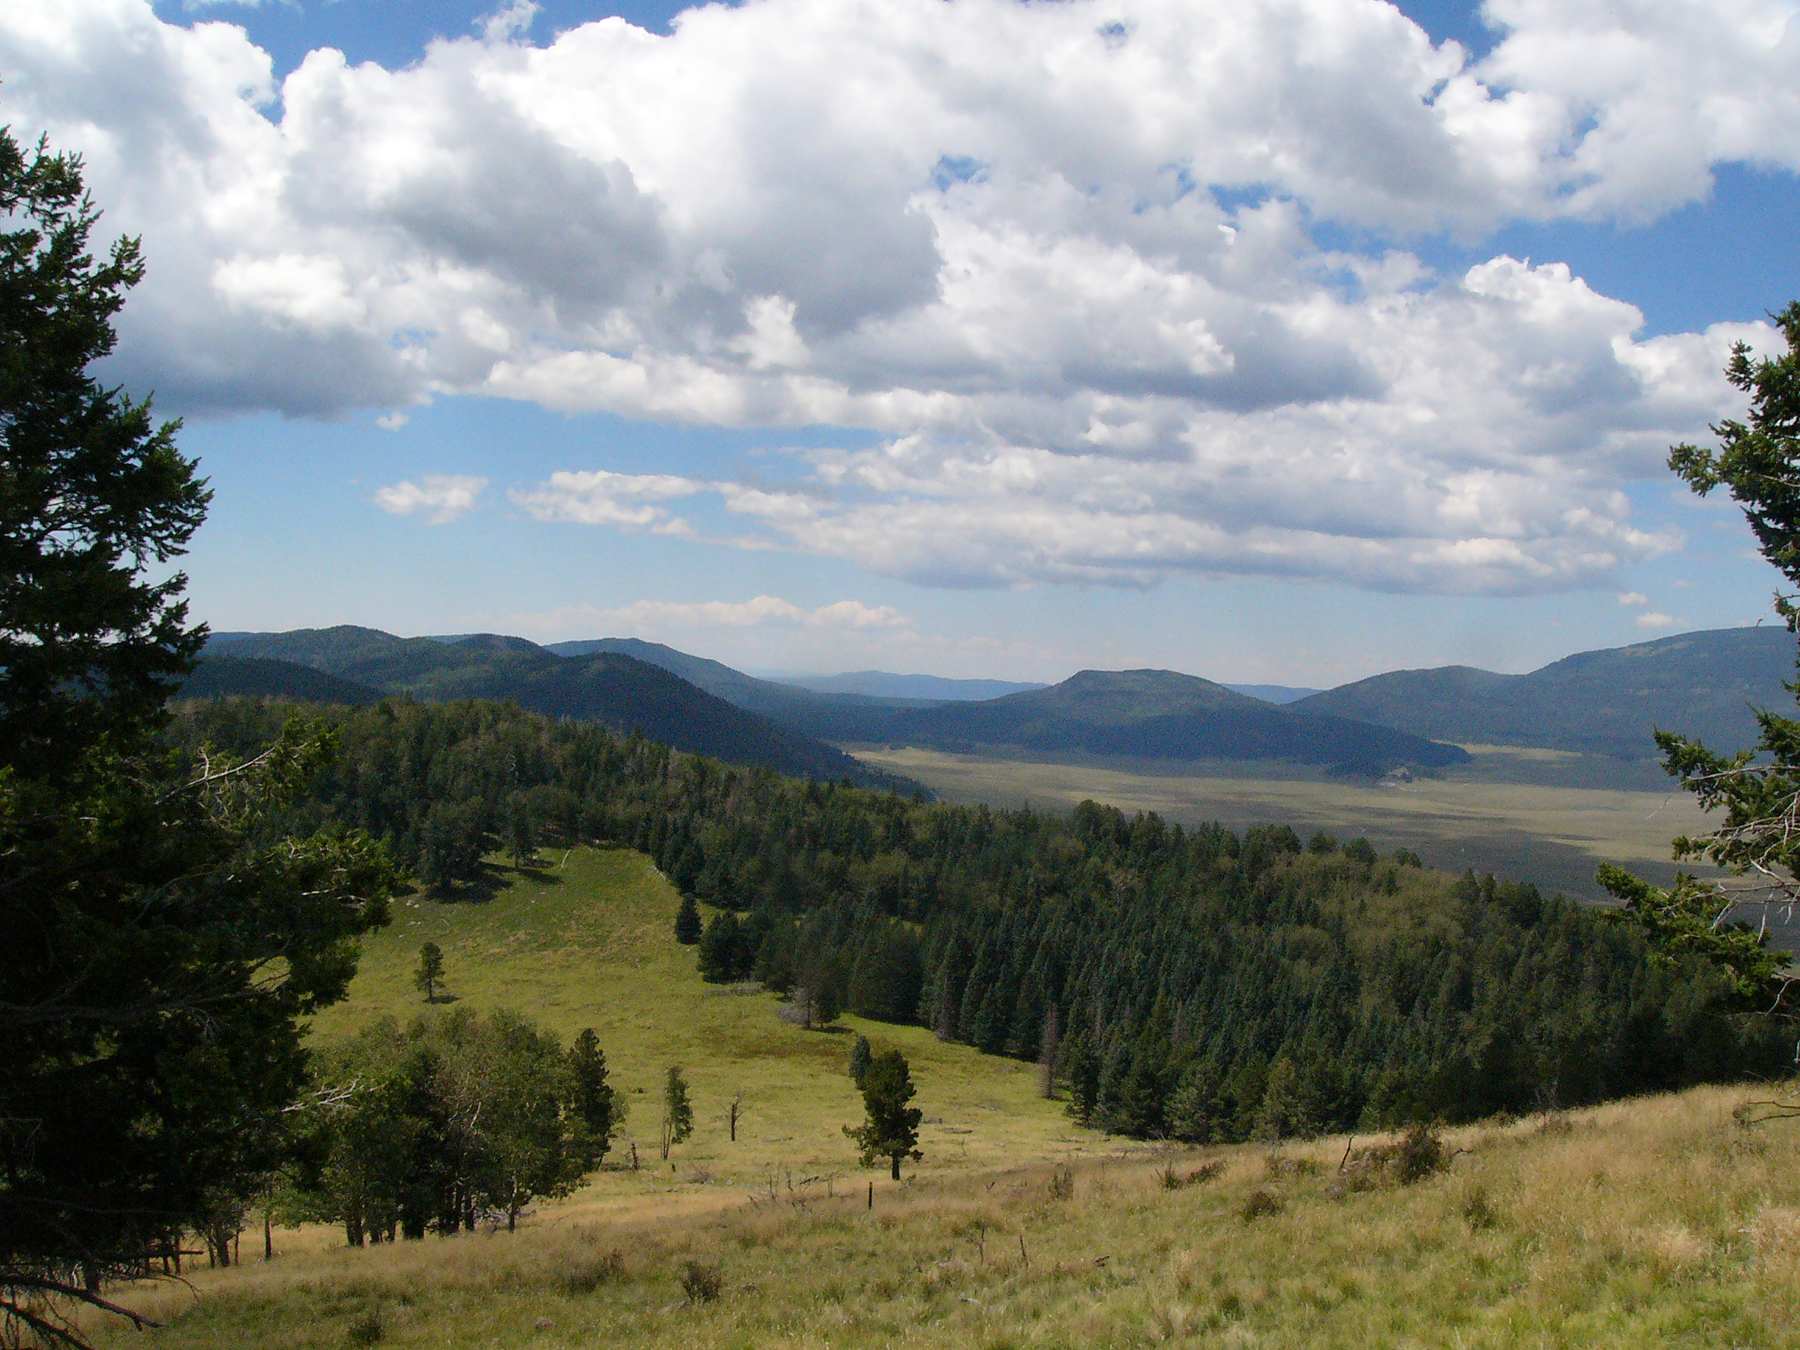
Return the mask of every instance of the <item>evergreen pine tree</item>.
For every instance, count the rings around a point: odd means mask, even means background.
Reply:
[[[684,945],[693,945],[699,942],[702,935],[702,920],[695,898],[690,894],[683,894],[674,923],[674,933],[678,942]]]
[[[878,1157],[890,1160],[892,1180],[899,1181],[901,1160],[910,1157],[916,1160],[923,1156],[917,1147],[917,1130],[923,1112],[907,1105],[916,1092],[905,1057],[899,1050],[893,1050],[874,1057],[865,1073],[861,1086],[866,1112],[866,1122],[858,1128],[844,1127],[844,1133],[855,1141],[860,1148],[862,1166],[873,1166]]]
[[[661,1148],[662,1157],[666,1160],[673,1145],[683,1142],[691,1135],[693,1127],[693,1115],[688,1086],[679,1066],[670,1066],[665,1079],[664,1110],[662,1125]]]
[[[436,1002],[436,988],[442,982],[444,970],[442,951],[436,943],[427,941],[420,948],[418,965],[414,977],[415,987],[424,993],[428,1003]]]

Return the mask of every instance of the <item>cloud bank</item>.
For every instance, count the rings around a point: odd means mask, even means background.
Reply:
[[[576,465],[512,500],[545,521],[689,533],[677,499],[714,502],[760,539],[932,585],[1147,584],[1178,571],[1328,577],[1376,589],[1507,593],[1589,586],[1680,541],[1633,525],[1623,484],[1656,471],[1665,448],[1735,406],[1718,372],[1731,340],[1772,341],[1762,326],[1644,339],[1637,310],[1596,293],[1562,266],[1498,257],[1458,277],[1431,277],[1406,248],[1439,231],[1475,240],[1512,221],[1642,221],[1706,195],[1717,162],[1800,169],[1800,27],[1790,0],[1489,0],[1505,37],[1478,63],[1377,0],[769,0],[689,11],[666,38],[608,18],[533,47],[498,22],[482,38],[439,43],[402,72],[316,50],[277,88],[268,58],[229,23],[162,24],[143,0],[14,0],[0,12],[0,110],[83,154],[110,226],[143,234],[152,274],[124,316],[118,374],[184,409],[327,416],[468,392],[720,427],[834,425],[882,432],[881,447],[797,456],[784,485],[691,484]]]

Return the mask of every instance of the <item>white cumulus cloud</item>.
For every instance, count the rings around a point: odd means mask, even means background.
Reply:
[[[375,504],[390,514],[404,516],[423,513],[432,525],[448,524],[474,508],[489,480],[476,475],[424,475],[417,483],[407,480],[379,488],[374,495]]]
[[[1642,221],[1705,196],[1718,163],[1800,169],[1800,45],[1794,0],[1489,0],[1501,42],[1480,62],[1376,0],[759,0],[687,11],[665,37],[605,18],[532,46],[510,8],[476,37],[436,43],[403,71],[316,50],[277,86],[268,57],[230,23],[164,24],[145,0],[14,0],[0,9],[3,120],[82,152],[109,227],[143,234],[151,273],[125,314],[112,374],[188,412],[397,410],[463,392],[531,400],[551,408],[722,426],[833,425],[880,433],[879,447],[796,457],[788,483],[711,483],[575,467],[512,499],[542,520],[692,534],[673,500],[715,501],[750,525],[745,544],[804,549],[934,585],[1147,584],[1178,570],[1316,576],[1377,588],[1502,593],[1596,585],[1681,541],[1634,525],[1624,484],[1660,472],[1665,446],[1742,407],[1718,371],[1733,339],[1771,346],[1765,324],[1644,339],[1637,310],[1594,291],[1562,265],[1499,256],[1458,276],[1433,276],[1408,247],[1436,231],[1477,239],[1513,221]],[[1355,249],[1321,246],[1320,223],[1343,225]]]
[[[1665,630],[1679,626],[1678,621],[1669,615],[1658,612],[1645,612],[1637,616],[1635,621],[1638,627],[1650,630]]]

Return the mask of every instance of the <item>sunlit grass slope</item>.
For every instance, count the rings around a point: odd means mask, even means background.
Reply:
[[[1099,1147],[1099,1136],[1072,1126],[1058,1104],[1041,1099],[1034,1066],[938,1042],[927,1030],[843,1019],[839,1031],[807,1031],[778,1018],[776,997],[758,990],[707,985],[697,974],[694,949],[679,946],[671,931],[679,897],[648,860],[633,851],[580,849],[549,854],[535,872],[501,872],[504,883],[491,900],[441,904],[415,895],[396,902],[393,924],[367,940],[350,997],[318,1018],[313,1034],[319,1041],[341,1038],[380,1014],[409,1018],[450,1007],[516,1009],[570,1040],[582,1027],[595,1027],[616,1087],[631,1108],[610,1163],[627,1160],[633,1138],[645,1172],[607,1171],[581,1194],[584,1201],[605,1204],[676,1183],[684,1193],[765,1179],[771,1169],[796,1179],[858,1172],[854,1150],[840,1127],[860,1123],[863,1107],[845,1068],[854,1032],[867,1034],[877,1050],[898,1046],[909,1058],[926,1124],[920,1132],[927,1170],[1064,1154]],[[683,1066],[696,1108],[694,1137],[674,1151],[675,1173],[657,1155],[662,1084],[669,1065]],[[412,983],[420,945],[430,939],[444,951],[447,990],[457,1001],[430,1009]],[[737,1143],[729,1143],[725,1112],[734,1095],[742,1099]]]
[[[109,1332],[109,1345],[338,1347],[374,1341],[393,1346],[574,1347],[1110,1347],[1153,1345],[1276,1347],[1790,1347],[1800,1343],[1800,1121],[1743,1128],[1731,1118],[1743,1091],[1708,1089],[1509,1125],[1454,1131],[1448,1169],[1416,1184],[1345,1193],[1333,1183],[1344,1140],[1327,1140],[1272,1156],[1257,1147],[1076,1163],[1071,1197],[1054,1194],[1050,1163],[946,1172],[866,1197],[814,1184],[699,1214],[647,1208],[609,1217],[547,1211],[517,1235],[468,1236],[361,1251],[314,1249],[135,1297],[148,1310],[176,1317],[162,1333]],[[680,1280],[690,1261],[718,1275],[717,1299],[689,1300]],[[1182,1184],[1209,1158],[1225,1164],[1214,1179],[1165,1188],[1164,1167]],[[1260,1217],[1246,1218],[1247,1201],[1261,1191]]]

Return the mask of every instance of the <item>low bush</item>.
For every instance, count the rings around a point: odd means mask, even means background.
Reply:
[[[707,1303],[717,1300],[722,1291],[723,1284],[721,1271],[715,1266],[709,1266],[693,1260],[685,1261],[680,1284],[690,1303]]]

